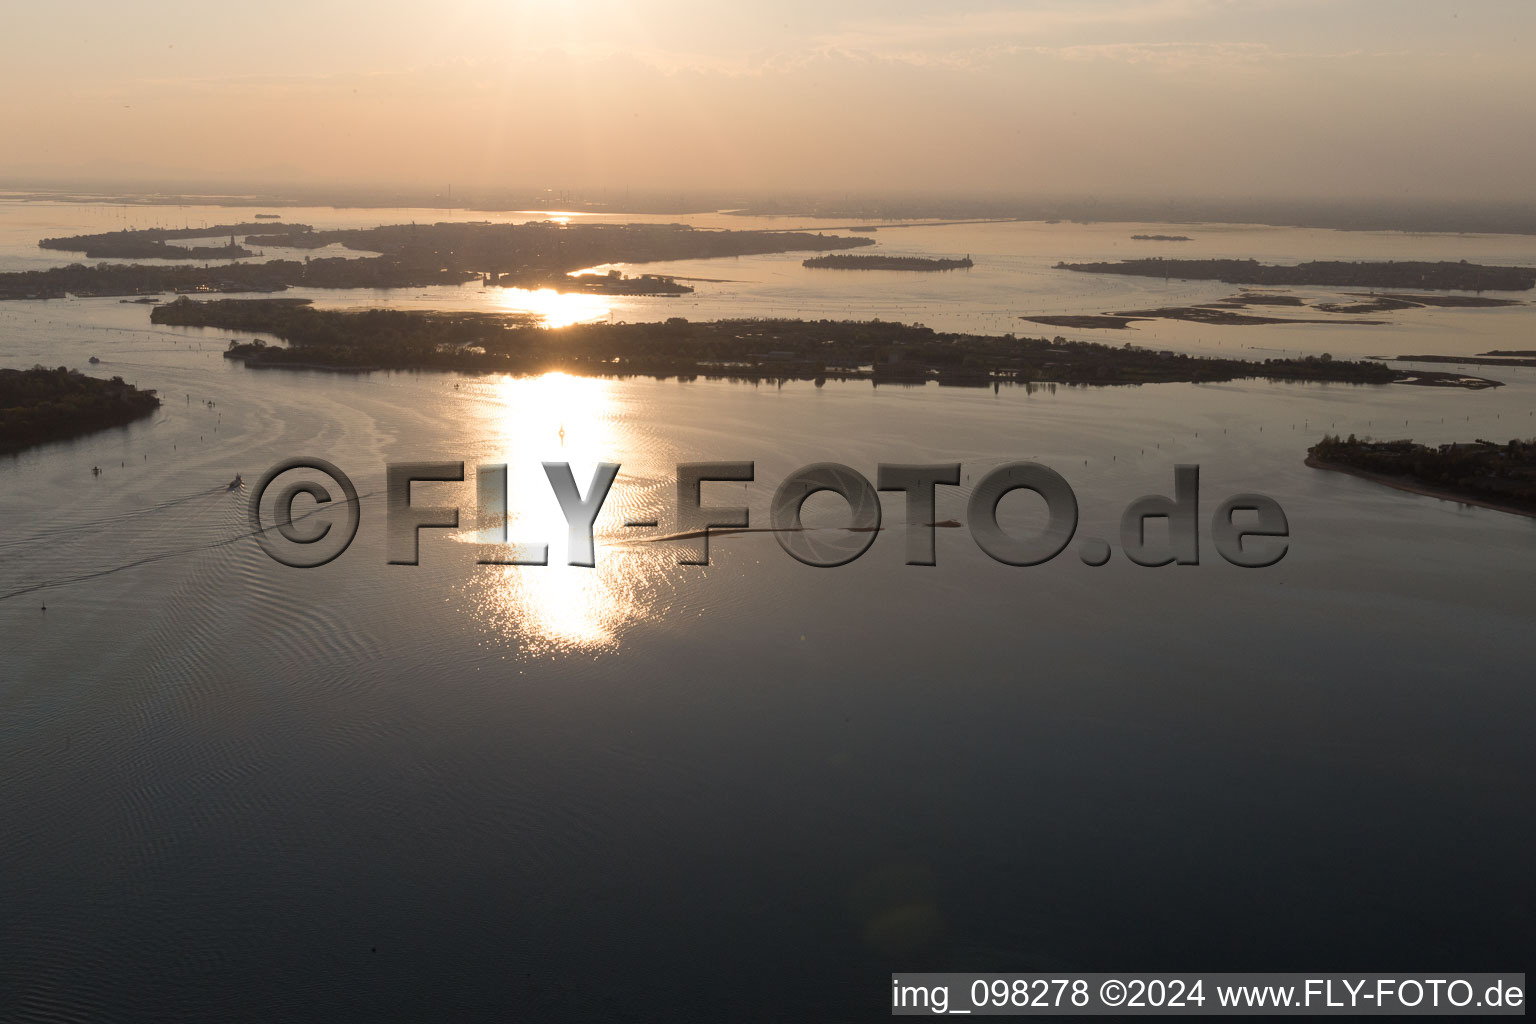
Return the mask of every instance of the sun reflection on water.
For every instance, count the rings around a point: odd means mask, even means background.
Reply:
[[[536,315],[545,327],[558,328],[580,323],[605,320],[612,309],[604,295],[557,291],[552,288],[529,289],[514,287],[503,287],[496,290],[495,303],[499,311]]]
[[[624,462],[626,433],[614,396],[616,381],[553,372],[536,377],[503,377],[495,381],[491,417],[485,434],[492,440],[483,461],[508,466],[507,533],[510,557],[527,557],[531,546],[548,543],[547,566],[479,566],[471,589],[476,613],[497,633],[516,640],[519,648],[537,653],[615,646],[625,626],[650,614],[656,589],[655,555],[627,546],[613,546],[614,529],[626,519],[625,472],[621,472],[595,524],[596,566],[591,568],[567,565],[567,523],[542,469],[542,462],[567,462],[582,494],[587,495],[598,462]],[[501,540],[497,522],[480,522],[477,531],[461,535],[465,541],[490,544]]]

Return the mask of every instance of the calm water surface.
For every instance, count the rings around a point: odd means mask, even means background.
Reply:
[[[1436,441],[1536,435],[1536,372],[1499,371],[1508,386],[1489,392],[1252,383],[1029,391],[474,377],[253,372],[219,358],[227,334],[150,327],[146,308],[99,299],[0,304],[0,365],[86,365],[161,391],[165,407],[142,424],[0,460],[0,902],[0,1017],[10,1020],[535,1019],[863,1020],[884,1016],[890,970],[1512,970],[1532,944],[1531,651],[1536,524],[1521,518],[1405,494],[1301,465],[1306,446],[1325,430]],[[1175,463],[1200,464],[1203,516],[1230,493],[1259,490],[1283,504],[1294,535],[1285,561],[1265,571],[1228,566],[1203,536],[1199,567],[1084,566],[1074,544],[1048,565],[1013,569],[982,556],[964,528],[937,531],[937,567],[904,566],[899,495],[885,496],[885,530],[861,560],[833,571],[800,566],[766,533],[714,537],[709,567],[678,565],[679,548],[621,524],[654,516],[669,529],[677,462],[755,460],[756,483],[707,485],[710,503],[749,505],[761,524],[775,485],[803,463],[962,462],[969,483],[1002,462],[1034,458],[1066,476],[1083,510],[1077,537],[1117,538],[1120,509],[1142,493],[1171,492]],[[978,270],[911,281],[812,274],[792,255],[666,266],[724,280],[685,300],[622,300],[592,316],[875,315],[977,329],[1024,313],[1090,311],[1222,296],[1227,287],[1051,274],[1054,260],[1120,256],[1137,226],[990,225],[881,232],[886,252],[973,253]],[[478,566],[473,534],[424,533],[419,567],[385,565],[383,466],[407,458],[509,463],[512,536],[551,542],[551,567]],[[249,538],[244,497],[222,487],[299,453],[330,458],[363,493],[358,540],[330,566],[304,572],[276,565]],[[1480,352],[1529,331],[1530,309],[1395,314],[1392,328],[1157,328],[1168,347]],[[1531,240],[1199,228],[1201,254],[1536,261]],[[560,515],[538,465],[568,460],[583,487],[595,461],[623,464],[598,525],[597,568],[566,567]],[[0,258],[13,268],[36,235],[97,228],[74,208],[0,207]],[[407,306],[512,304],[479,287],[382,296]],[[327,225],[389,222],[388,211],[284,211],[289,218]],[[473,506],[468,483],[418,486],[436,504]],[[940,490],[938,518],[965,520],[965,488]],[[1007,520],[1036,522],[1020,496],[1003,504]],[[329,294],[329,304],[368,305],[381,295]]]

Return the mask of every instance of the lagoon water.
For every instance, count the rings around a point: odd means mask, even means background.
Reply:
[[[165,405],[150,421],[0,460],[0,1016],[7,1020],[556,1019],[863,1020],[885,1015],[891,970],[1515,970],[1532,945],[1531,670],[1536,528],[1532,520],[1399,492],[1301,465],[1323,431],[1442,441],[1536,436],[1536,370],[1479,371],[1507,382],[1495,391],[1245,383],[1094,389],[952,388],[251,371],[220,358],[228,333],[151,327],[146,307],[102,298],[0,303],[0,366],[68,365],[159,389]],[[929,275],[809,272],[794,254],[641,268],[711,280],[683,299],[560,298],[478,288],[308,294],[331,307],[522,308],[559,320],[782,315],[915,320],[937,328],[1050,334],[1260,357],[1282,351],[1362,356],[1532,347],[1533,307],[1394,312],[1391,326],[1210,327],[1164,321],[1135,333],[1035,330],[1015,317],[1211,301],[1229,286],[1068,274],[1051,263],[1147,252],[1132,232],[1193,234],[1176,254],[1536,263],[1536,239],[1192,226],[994,224],[882,230],[878,252],[974,255],[975,271]],[[961,462],[965,486],[939,490],[938,519],[964,520],[968,488],[989,469],[1021,458],[1045,463],[1071,483],[1082,511],[1076,540],[1049,564],[1019,569],[989,560],[962,529],[938,529],[936,567],[905,566],[900,495],[884,496],[885,528],[860,560],[833,570],[799,565],[766,532],[713,537],[709,567],[679,565],[672,486],[679,461],[753,460],[755,483],[706,485],[708,503],[748,505],[761,526],[776,484],[806,463]],[[551,544],[549,567],[479,566],[474,535],[427,531],[418,567],[385,564],[384,467],[406,459],[509,464],[512,537]],[[320,455],[350,473],[362,495],[357,541],[326,567],[290,570],[263,555],[227,482],[296,455]],[[1143,493],[1170,493],[1178,463],[1201,466],[1201,565],[1154,568],[1079,560],[1085,537],[1118,542],[1120,510]],[[35,238],[117,226],[242,221],[248,211],[0,203],[0,270],[57,264]],[[1224,563],[1208,539],[1209,512],[1235,492],[1266,493],[1285,508],[1293,537],[1279,565],[1250,571]],[[597,567],[572,568],[540,461],[568,461],[583,487],[598,460],[623,466],[598,523]],[[286,219],[328,227],[444,218],[440,211],[283,210]],[[417,485],[432,504],[474,505],[469,483]],[[1001,512],[1023,530],[1039,511],[1015,495]],[[791,225],[715,215],[703,226]],[[837,518],[819,499],[807,507],[812,525]]]

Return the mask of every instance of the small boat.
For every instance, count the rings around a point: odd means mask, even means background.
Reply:
[[[230,482],[226,489],[227,491],[233,491],[241,489],[243,486],[243,481],[241,475],[237,473],[236,477]]]

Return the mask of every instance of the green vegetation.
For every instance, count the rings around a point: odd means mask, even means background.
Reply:
[[[41,443],[65,439],[132,422],[150,414],[161,404],[153,391],[135,389],[118,377],[103,381],[63,367],[52,369],[36,367],[29,370],[0,369],[0,452],[12,452]]]
[[[535,373],[556,370],[600,376],[713,377],[736,379],[869,379],[873,381],[965,385],[1045,382],[1098,385],[1250,378],[1383,384],[1401,376],[1380,363],[1334,360],[1327,356],[1257,362],[1212,358],[1054,339],[940,333],[925,327],[875,321],[729,320],[695,323],[677,317],[662,323],[576,325],[556,330],[537,328],[529,318],[495,314],[374,310],[362,312],[315,310],[303,300],[221,300],[198,302],[182,299],[153,309],[153,323],[273,334],[288,345],[232,341],[226,355],[256,367],[321,367],[341,369],[426,369]]]
[[[1307,463],[1317,468],[1341,469],[1409,490],[1536,515],[1536,440],[1511,440],[1503,445],[1480,439],[1470,443],[1443,444],[1433,448],[1407,440],[1383,441],[1359,440],[1352,434],[1346,439],[1328,435],[1309,450]]]

